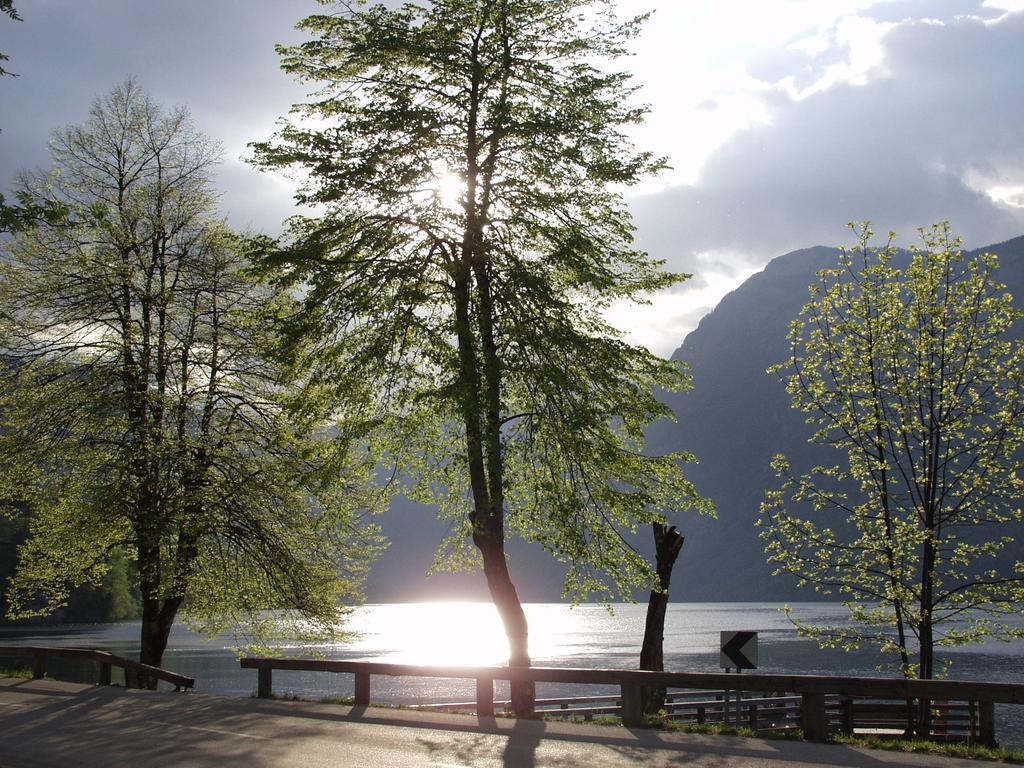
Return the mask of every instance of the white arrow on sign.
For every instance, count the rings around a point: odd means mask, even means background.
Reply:
[[[721,631],[720,664],[722,668],[757,669],[757,632],[751,631]]]

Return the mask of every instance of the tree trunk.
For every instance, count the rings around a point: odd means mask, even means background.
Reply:
[[[183,600],[183,595],[170,597],[161,600],[162,557],[159,545],[140,547],[138,562],[142,603],[139,662],[156,667],[162,666],[162,659],[168,643],[169,634]],[[126,670],[126,687],[133,687],[155,689],[158,681],[145,675],[140,675]]]
[[[508,571],[504,548],[504,460],[501,436],[502,412],[501,398],[502,382],[501,364],[495,339],[494,320],[494,305],[488,265],[477,259],[473,271],[477,287],[483,387],[483,442],[488,488],[490,541],[477,542],[484,559],[485,573],[492,598],[502,619],[509,644],[509,665],[529,667],[531,663],[528,646],[528,625],[517,592]],[[532,682],[514,681],[510,685],[512,709],[517,716],[526,716],[534,714],[535,686]]]
[[[472,65],[465,139],[466,191],[463,203],[466,219],[457,267],[453,272],[456,324],[467,449],[473,504],[470,520],[473,527],[473,540],[481,554],[489,590],[503,623],[509,645],[509,665],[530,667],[527,621],[507,567],[504,546],[504,460],[501,431],[502,421],[502,378],[501,361],[496,342],[495,313],[485,236],[489,213],[493,160],[500,130],[491,127],[491,163],[487,169],[480,167],[481,140],[478,131],[487,74],[479,52],[480,36],[475,37],[468,52]],[[512,708],[516,715],[532,715],[534,710],[535,690],[534,683],[512,682],[511,687]],[[501,100],[504,104],[509,52],[506,46]],[[502,19],[507,12],[503,4],[501,11]]]
[[[462,394],[462,404],[473,507],[469,515],[474,543],[480,552],[490,594],[502,620],[509,645],[509,665],[514,666],[530,666],[527,623],[518,595],[508,571],[504,548],[503,460],[500,441],[500,372],[494,346],[490,298],[485,274],[480,309],[481,344],[484,360],[482,375],[470,313],[473,270],[468,265],[471,248],[467,243],[463,266],[454,276],[454,292]],[[516,715],[526,716],[534,713],[535,685],[520,682],[511,684],[512,709]]]
[[[529,667],[531,663],[528,647],[528,625],[518,594],[509,574],[503,545],[477,542],[483,558],[485,575],[492,600],[501,618],[509,646],[509,657],[508,662],[510,666]],[[509,685],[512,710],[518,716],[528,716],[534,714],[535,692],[534,682],[513,682]]]
[[[141,634],[140,662],[155,667],[162,667],[162,659],[168,643],[169,635],[180,600],[168,599],[161,605],[159,600],[145,599],[143,603],[143,616]],[[145,675],[139,675],[129,687],[156,689],[158,680]],[[126,682],[129,675],[126,670]]]
[[[659,523],[652,523],[655,544],[656,566],[659,589],[651,591],[647,610],[644,636],[640,658],[640,670],[663,671],[664,667],[663,655],[664,625],[667,608],[672,569],[685,539],[674,526],[670,527]],[[642,714],[657,714],[664,706],[666,689],[659,687],[643,687],[641,695]]]
[[[142,602],[142,613],[139,662],[159,667],[166,646],[169,629],[165,632],[161,622],[160,582],[161,578],[161,552],[158,544],[140,544],[138,557],[139,583]],[[157,681],[130,671],[126,669],[126,687],[155,688]]]
[[[919,663],[918,677],[923,680],[932,679],[934,675],[934,644],[932,606],[932,600],[934,589],[934,574],[936,553],[931,534],[934,528],[929,527],[929,536],[924,542],[922,562],[922,584],[920,604]],[[931,715],[930,700],[922,698],[918,704],[918,731],[921,738],[929,738],[931,730]],[[929,509],[926,513],[926,523],[931,524],[934,518]]]

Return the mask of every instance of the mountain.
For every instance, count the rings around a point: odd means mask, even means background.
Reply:
[[[803,413],[792,409],[782,382],[765,370],[788,357],[787,327],[809,298],[807,288],[818,270],[836,265],[837,250],[819,246],[779,256],[726,297],[701,322],[672,356],[689,364],[694,383],[691,391],[666,396],[679,421],[654,425],[648,439],[652,451],[687,449],[696,453],[701,463],[687,471],[699,490],[717,504],[718,520],[689,517],[677,523],[687,538],[674,575],[672,597],[677,600],[733,600],[772,601],[814,599],[814,590],[797,588],[794,579],[772,576],[754,525],[765,489],[778,484],[768,464],[775,453],[785,453],[796,467],[835,461],[835,451],[806,443],[811,431]],[[1024,237],[976,250],[1000,255],[999,279],[1008,285],[1020,305],[1024,300]]]

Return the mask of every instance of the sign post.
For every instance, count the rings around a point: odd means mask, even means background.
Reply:
[[[734,667],[738,675],[744,669],[757,669],[757,632],[751,631],[721,631],[720,636],[720,666],[725,669],[727,673]],[[742,696],[741,691],[736,690],[735,724],[739,725],[741,716],[741,708]],[[724,691],[724,707],[723,720],[728,723],[730,704],[730,691]]]

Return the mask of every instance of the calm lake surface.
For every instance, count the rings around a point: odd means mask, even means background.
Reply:
[[[489,603],[413,603],[369,605],[356,609],[349,623],[356,636],[347,643],[330,646],[286,646],[283,655],[306,655],[317,651],[331,658],[430,664],[501,664],[507,652],[497,613]],[[665,669],[676,671],[718,671],[720,630],[755,630],[759,632],[759,671],[813,674],[889,675],[877,668],[888,661],[876,651],[867,649],[851,653],[822,649],[799,637],[779,605],[756,603],[674,603],[669,605],[665,630]],[[623,604],[608,608],[596,605],[526,604],[534,663],[543,666],[633,668],[637,667],[647,606]],[[196,678],[198,691],[231,696],[251,696],[256,686],[256,671],[240,669],[234,649],[238,639],[225,636],[210,640],[179,625],[172,632],[164,667]],[[100,647],[128,657],[138,653],[138,626],[135,622],[0,630],[0,643],[55,644]],[[990,643],[943,652],[951,664],[949,678],[1024,683],[1024,641]],[[473,700],[474,682],[374,677],[372,695],[375,701],[402,703]],[[274,692],[316,697],[353,695],[352,675],[274,671]],[[1024,707],[997,705],[998,737],[1005,746],[1024,747]],[[845,608],[827,603],[798,603],[792,605],[794,616],[805,622],[842,626],[846,621]],[[615,687],[540,684],[537,695],[548,696],[618,692]],[[72,663],[60,668],[54,662],[54,675],[72,680],[77,674]],[[497,684],[496,693],[503,699],[508,693]]]

